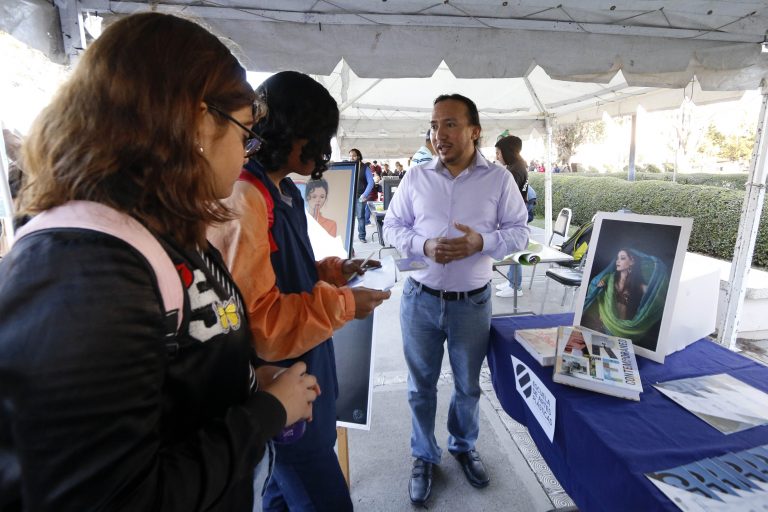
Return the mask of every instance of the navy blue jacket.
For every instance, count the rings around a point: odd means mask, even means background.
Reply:
[[[290,178],[282,179],[280,192],[257,163],[250,161],[245,168],[264,183],[271,195],[274,203],[274,222],[271,231],[278,249],[270,255],[276,278],[276,284],[282,293],[310,293],[319,279],[314,253],[309,238],[304,202],[300,191]],[[313,456],[314,451],[332,448],[336,440],[336,401],[338,390],[333,342],[329,338],[295,360],[269,363],[281,366],[288,366],[299,359],[307,364],[308,372],[316,377],[322,392],[313,405],[313,421],[308,423],[306,432],[300,440],[292,444],[277,445],[278,458],[283,461],[299,461]]]

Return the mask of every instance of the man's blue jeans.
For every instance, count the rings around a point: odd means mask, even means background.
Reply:
[[[411,451],[414,457],[439,464],[442,452],[436,441],[434,433],[437,398],[437,386],[446,340],[454,381],[454,388],[448,412],[448,450],[454,454],[474,450],[479,431],[479,401],[480,393],[479,376],[482,363],[487,354],[491,316],[491,293],[490,286],[478,294],[452,301],[447,301],[422,291],[420,284],[409,278],[404,285],[400,311],[405,357],[409,369],[408,386],[408,397],[412,415]]]
[[[514,286],[520,290],[522,286],[522,273],[523,269],[521,264],[511,264],[508,269],[507,278],[511,288],[514,279]]]
[[[366,225],[369,221],[370,217],[370,211],[368,207],[367,202],[362,202],[356,201],[356,214],[358,234],[358,238],[362,239],[366,239]]]

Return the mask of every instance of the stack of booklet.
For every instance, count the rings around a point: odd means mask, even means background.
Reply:
[[[729,453],[716,457],[701,460],[673,468],[649,473],[645,476],[681,510],[695,512],[725,511],[729,512],[766,510],[768,506],[768,444],[736,453]]]
[[[629,339],[610,336],[579,326],[558,327],[558,334],[553,377],[554,382],[560,383],[631,400],[639,401],[642,386],[632,343]]]
[[[557,343],[558,327],[552,327],[549,328],[519,329],[515,331],[515,338],[526,351],[542,366],[554,366]]]
[[[555,366],[553,378],[555,382],[619,397],[638,401],[642,387],[632,342],[628,339],[610,336],[581,326],[563,326],[550,328],[524,329],[515,331],[515,338],[526,351],[542,366]]]

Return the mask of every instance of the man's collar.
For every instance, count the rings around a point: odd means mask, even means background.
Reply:
[[[490,168],[490,163],[482,154],[478,147],[475,147],[474,157],[469,166],[470,173],[471,172],[476,169],[483,168]],[[433,158],[431,162],[425,164],[423,168],[434,170],[443,170],[446,172],[450,172],[442,162],[439,157]]]

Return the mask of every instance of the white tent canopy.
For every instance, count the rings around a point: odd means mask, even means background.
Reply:
[[[694,101],[703,96],[702,91],[735,91],[763,87],[767,95],[768,53],[763,52],[768,31],[768,6],[764,0],[517,0],[165,0],[134,1],[102,0],[52,0],[16,0],[4,0],[0,7],[0,29],[59,60],[75,60],[88,41],[88,17],[98,14],[108,22],[115,16],[150,10],[194,17],[235,43],[246,67],[254,72],[293,69],[316,75],[336,94],[342,108],[341,136],[349,142],[378,140],[382,151],[409,154],[424,129],[432,99],[443,92],[463,92],[479,101],[487,134],[499,128],[523,129],[543,120],[548,134],[554,119],[585,119],[599,107],[631,112],[638,102],[656,102],[661,109],[663,92],[642,98],[642,87],[685,88],[696,78]],[[742,282],[751,258],[765,192],[767,111],[765,97],[732,271],[727,326],[722,337],[733,345],[745,289]],[[410,80],[446,74],[438,92]],[[475,90],[472,79],[502,79],[484,92]],[[403,131],[400,137],[385,145],[378,139]],[[568,85],[539,79],[548,76],[572,84]],[[408,152],[403,153],[406,137],[412,137]]]
[[[148,8],[200,17],[243,48],[248,69],[259,71],[298,69],[311,74],[329,75],[343,57],[357,76],[369,78],[430,77],[443,60],[458,78],[505,78],[525,76],[535,63],[554,78],[607,83],[620,69],[631,86],[684,87],[696,74],[704,89],[756,89],[768,69],[768,60],[761,55],[760,43],[765,39],[768,11],[764,1],[708,1],[702,0],[648,1],[626,0],[607,2],[600,0],[559,1],[523,0],[508,2],[481,0],[446,1],[420,0],[361,1],[357,0],[216,1],[130,2],[98,0],[80,1],[81,8],[125,14]]]
[[[620,71],[608,84],[600,84],[553,80],[539,67],[533,68],[525,77],[489,79],[458,79],[444,62],[430,78],[397,78],[375,79],[357,77],[344,61],[329,75],[314,76],[328,88],[340,105],[341,117],[338,137],[341,148],[358,147],[365,153],[383,158],[409,157],[422,143],[430,121],[432,101],[440,94],[459,92],[476,101],[480,113],[485,143],[492,144],[498,134],[506,130],[523,137],[535,130],[540,134],[546,133],[545,120],[549,118],[561,123],[601,119],[603,111],[613,115],[630,115],[641,105],[648,111],[679,107],[686,96],[699,105],[740,98],[742,91],[703,91],[695,79],[685,90],[638,87],[629,86]]]

